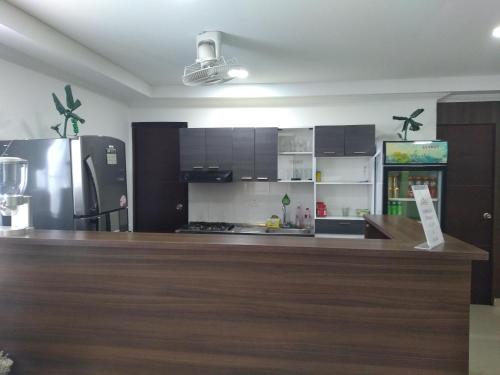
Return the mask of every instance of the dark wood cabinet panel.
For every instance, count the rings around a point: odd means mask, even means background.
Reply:
[[[344,156],[344,144],[345,130],[344,126],[319,126],[315,128],[315,157],[325,157]]]
[[[315,222],[315,232],[319,234],[351,234],[360,235],[364,233],[365,229],[365,224],[364,220],[338,220],[334,219],[330,220],[326,219],[317,219]]]
[[[376,151],[375,142],[375,125],[350,125],[345,127],[345,156],[369,156],[374,155]]]
[[[235,128],[232,133],[233,139],[233,181],[251,181],[255,178],[254,169],[255,147],[255,128]]]
[[[211,170],[231,170],[233,162],[232,132],[232,128],[209,128],[205,130],[205,168]]]
[[[366,222],[365,223],[365,227],[364,231],[365,239],[389,239],[389,237],[381,231],[372,225]]]
[[[257,181],[277,181],[278,143],[278,128],[255,128],[255,156],[254,160],[255,162],[254,171],[255,177]]]
[[[132,123],[133,152],[133,184],[134,202],[134,232],[173,232],[188,222],[188,191],[187,184],[180,182],[179,159],[180,154],[179,147],[180,132],[186,129],[187,123]]]
[[[495,142],[495,124],[487,124],[472,123],[468,124],[437,124],[437,136],[448,142],[449,151],[448,158],[447,183],[445,187],[444,222],[444,231],[448,234],[488,251],[493,259],[494,222],[490,219],[486,219],[483,215],[488,212],[494,217],[494,197],[495,188],[494,184]],[[472,268],[471,303],[488,304],[493,304],[493,265],[491,260],[487,262],[473,262]]]
[[[205,129],[189,128],[180,129],[180,167],[182,171],[190,171],[194,169],[203,169],[205,166]]]

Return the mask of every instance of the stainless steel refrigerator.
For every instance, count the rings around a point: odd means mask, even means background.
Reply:
[[[32,197],[33,224],[36,229],[52,229],[106,231],[128,231],[127,188],[125,150],[125,143],[116,138],[96,136],[82,136],[77,138],[63,139],[41,139],[0,141],[0,155],[20,157],[29,161],[28,184],[25,194]]]

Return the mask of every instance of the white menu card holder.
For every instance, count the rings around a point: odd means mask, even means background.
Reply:
[[[415,246],[416,249],[430,250],[439,245],[444,243],[444,239],[440,225],[429,189],[427,185],[413,185],[412,189],[423,228],[427,242]]]

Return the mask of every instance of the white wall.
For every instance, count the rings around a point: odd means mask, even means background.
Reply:
[[[395,134],[401,124],[392,120],[392,115],[407,115],[417,108],[424,108],[425,112],[418,118],[424,125],[421,131],[411,134],[409,139],[434,139],[436,132],[436,103],[440,95],[373,96],[332,98],[311,98],[302,100],[251,100],[196,102],[185,102],[166,103],[143,107],[131,107],[130,121],[187,121],[190,127],[245,127],[275,126],[284,128],[291,127],[308,127],[320,125],[375,124],[379,141],[386,139],[397,139]],[[202,185],[191,185],[189,192],[190,205],[189,214],[190,220],[230,221],[235,222],[261,222],[273,214],[280,214],[280,201],[284,192],[288,190],[293,206],[299,202],[312,208],[312,188],[310,196],[304,187],[299,188],[270,183],[233,183],[224,186]]]
[[[64,86],[68,83],[19,66],[0,59],[0,139],[47,138],[57,137],[57,134],[49,127],[61,122],[61,117],[55,109],[51,95],[53,91],[64,103],[65,99]],[[104,135],[116,137],[126,142],[128,150],[127,165],[131,167],[131,149],[129,139],[129,107],[122,103],[97,94],[74,85],[72,85],[74,96],[82,101],[82,107],[75,111],[87,121],[81,126],[81,135]],[[129,168],[128,178],[129,182],[129,195],[131,198],[131,169]],[[67,130],[71,130],[70,123]]]
[[[435,137],[436,102],[440,95],[363,96],[295,99],[228,100],[151,102],[148,106],[135,105],[131,108],[120,102],[73,85],[74,95],[84,103],[78,112],[87,121],[81,128],[81,135],[93,134],[114,136],[125,141],[128,147],[129,208],[132,208],[132,177],[130,121],[187,121],[190,127],[238,127],[245,126],[310,127],[314,125],[377,124],[377,139],[391,139],[400,125],[391,119],[394,114],[407,114],[419,107],[426,109],[420,119],[424,124],[422,131],[411,135],[414,139],[431,139]],[[40,138],[57,136],[49,127],[61,121],[53,105],[50,93],[54,92],[64,99],[64,81],[44,75],[0,59],[0,139],[25,138]],[[299,203],[313,208],[312,195],[306,186],[295,186],[272,183],[235,183],[222,186],[199,185],[190,187],[190,220],[208,220],[260,222],[272,214],[281,214],[280,207],[281,196],[286,192],[291,196],[293,206]]]

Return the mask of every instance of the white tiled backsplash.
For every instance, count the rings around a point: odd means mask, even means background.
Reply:
[[[195,183],[189,184],[189,221],[207,221],[212,222],[217,221],[237,223],[262,223],[274,213],[282,219],[282,206],[281,201],[286,192],[292,202],[287,208],[287,213],[288,220],[295,221],[295,210],[300,203],[304,210],[309,207],[312,213],[313,207],[313,183],[234,182],[225,184],[207,183]]]

